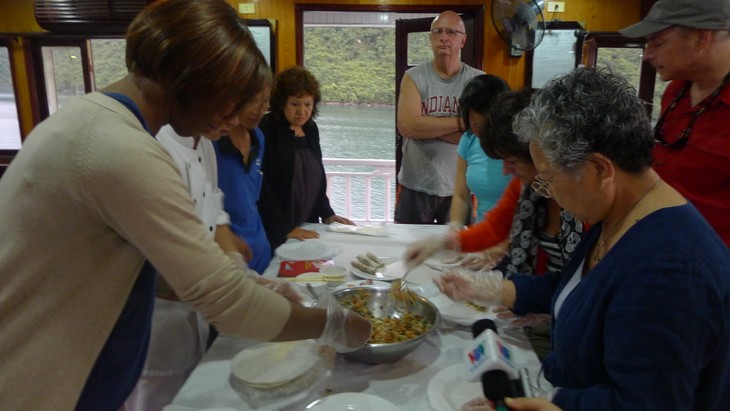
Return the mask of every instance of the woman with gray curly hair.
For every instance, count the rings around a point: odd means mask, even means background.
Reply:
[[[565,209],[592,226],[559,275],[522,277],[486,284],[452,284],[454,290],[470,292],[475,300],[486,299],[508,305],[517,313],[526,313],[551,301],[553,351],[544,361],[545,376],[555,387],[549,399],[563,409],[651,410],[668,409],[723,410],[730,400],[730,284],[730,251],[696,209],[671,186],[663,182],[650,165],[653,136],[647,115],[633,88],[623,79],[604,70],[580,69],[549,83],[515,119],[514,130],[529,146],[538,174],[533,185],[536,191],[555,199]],[[544,409],[548,402],[523,407],[508,401],[512,409]]]

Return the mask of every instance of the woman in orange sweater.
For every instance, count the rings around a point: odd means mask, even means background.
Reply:
[[[533,90],[526,88],[504,93],[496,99],[489,113],[485,128],[479,135],[482,147],[489,157],[502,159],[505,172],[514,176],[497,205],[486,214],[484,221],[469,228],[442,236],[419,241],[411,245],[406,252],[406,263],[413,265],[418,264],[440,250],[451,250],[459,252],[474,252],[484,250],[477,258],[463,263],[474,268],[485,269],[497,268],[508,278],[517,273],[530,274],[542,274],[549,271],[560,271],[563,263],[574,249],[583,231],[583,226],[569,214],[562,211],[556,202],[542,189],[544,182],[535,181],[537,172],[531,158],[528,145],[519,141],[512,131],[512,119],[529,103]]]

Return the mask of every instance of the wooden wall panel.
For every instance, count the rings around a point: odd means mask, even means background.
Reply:
[[[391,5],[432,5],[440,2],[432,0],[412,0],[408,1],[398,0],[389,1],[365,0],[335,0],[326,2],[321,0],[245,0],[241,1],[227,0],[236,10],[240,2],[253,2],[257,13],[241,15],[245,18],[264,18],[276,20],[276,36],[277,64],[280,69],[296,64],[295,13],[295,4],[319,4],[368,5],[372,6]],[[641,0],[565,0],[565,13],[546,13],[546,19],[556,18],[565,21],[581,21],[587,30],[602,31],[614,31],[638,21],[641,10]],[[485,5],[485,37],[484,41],[485,47],[483,66],[487,72],[506,78],[511,87],[519,87],[524,84],[525,70],[524,58],[514,58],[509,56],[507,46],[498,35],[492,23],[489,0],[441,0],[442,3],[452,5]]]
[[[43,32],[44,30],[36,23],[34,13],[33,0],[0,0],[0,33],[35,32]]]
[[[275,23],[277,65],[280,69],[296,64],[295,11],[295,4],[331,4],[380,6],[387,5],[432,5],[440,3],[450,5],[485,5],[484,27],[485,45],[483,66],[486,71],[504,78],[514,88],[523,86],[525,76],[525,58],[509,58],[507,45],[498,36],[492,23],[489,0],[241,0],[225,0],[237,10],[239,3],[255,3],[256,12],[252,14],[241,14],[241,18],[260,19],[273,19]],[[546,19],[557,18],[564,21],[581,21],[588,31],[614,31],[638,21],[642,12],[646,12],[655,0],[563,0],[565,4],[565,13],[547,13]],[[35,21],[32,0],[0,0],[0,33],[35,33],[44,31]],[[21,125],[26,133],[32,127],[29,115],[30,110],[28,100],[29,88],[26,76],[22,73],[15,74],[21,106]],[[24,71],[24,49],[17,43],[12,49],[12,58],[17,69]]]

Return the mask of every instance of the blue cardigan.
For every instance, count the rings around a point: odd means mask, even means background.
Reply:
[[[218,171],[218,184],[224,195],[224,208],[230,217],[230,226],[232,231],[246,241],[253,251],[253,259],[249,263],[249,267],[262,274],[272,259],[272,251],[257,206],[261,190],[263,177],[261,169],[264,152],[264,138],[262,133],[258,128],[250,131],[251,137],[251,146],[248,166],[244,165],[242,155],[229,139],[224,138],[213,143],[216,155]]]
[[[726,410],[730,405],[730,251],[691,204],[656,211],[635,224],[586,276],[566,298],[553,324],[552,337],[553,351],[544,361],[545,377],[559,389],[552,401],[564,410]],[[517,290],[516,313],[541,311],[552,305],[567,281],[580,266],[600,235],[601,223],[591,228],[560,275],[513,277]]]

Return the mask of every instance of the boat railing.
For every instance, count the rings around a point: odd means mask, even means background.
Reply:
[[[327,193],[331,204],[336,213],[357,222],[392,222],[395,197],[395,160],[324,158],[323,162],[327,179]]]

